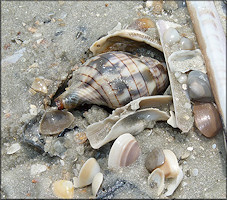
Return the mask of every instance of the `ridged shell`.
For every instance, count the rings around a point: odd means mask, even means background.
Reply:
[[[108,163],[108,167],[112,169],[116,169],[120,167],[124,167],[128,166],[134,162],[136,161],[139,156],[141,151],[138,143],[134,137],[129,133],[125,133],[117,138],[112,146],[109,154]]]
[[[65,108],[69,109],[85,103],[90,104],[104,105],[113,108],[124,106],[129,102],[140,97],[154,95],[162,92],[168,86],[168,78],[166,68],[157,60],[147,57],[138,57],[128,53],[120,52],[107,52],[94,57],[87,61],[79,70],[81,84],[78,86],[73,84],[61,95],[55,100],[59,109]]]

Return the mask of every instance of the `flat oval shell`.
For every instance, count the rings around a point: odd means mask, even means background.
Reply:
[[[69,112],[65,110],[54,110],[52,111],[47,111],[43,116],[41,120],[39,129],[41,134],[48,135],[52,135],[57,134],[64,130],[64,129],[69,127],[73,121],[74,120],[74,116]]]
[[[195,120],[195,125],[202,134],[207,137],[213,137],[218,134],[218,133],[222,128],[222,124],[218,110],[216,109],[212,103],[195,103],[193,107],[193,111]]]
[[[103,181],[103,175],[100,171],[99,173],[97,173],[93,179],[92,184],[92,192],[95,197]]]

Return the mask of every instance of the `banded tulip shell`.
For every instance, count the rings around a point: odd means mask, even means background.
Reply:
[[[168,86],[168,78],[166,68],[157,60],[147,57],[140,57],[140,58],[128,53],[118,52],[107,52],[94,57],[87,61],[83,66],[79,68],[80,79],[81,85],[73,84],[62,94],[55,100],[59,109],[67,108],[66,109],[74,108],[81,104],[87,103],[107,106],[111,108],[115,108],[123,106],[129,102],[140,97],[154,95],[162,92]]]
[[[74,177],[74,187],[77,188],[83,187],[91,184],[96,174],[100,172],[100,167],[98,163],[95,158],[89,158],[83,165],[79,173],[79,177]]]
[[[109,154],[108,163],[108,167],[111,169],[116,169],[120,167],[124,167],[128,166],[134,162],[136,161],[140,154],[140,148],[138,143],[135,138],[131,134],[127,133],[125,133],[117,138],[112,146]]]
[[[214,103],[195,103],[193,107],[193,111],[195,120],[195,124],[201,133],[207,137],[212,137],[218,134],[218,132],[222,129],[222,125],[219,113],[218,111],[213,104]]]

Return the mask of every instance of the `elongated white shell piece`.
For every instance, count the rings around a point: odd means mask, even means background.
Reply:
[[[159,196],[162,192],[164,188],[164,182],[165,178],[164,173],[161,169],[157,168],[149,175],[148,180],[148,186],[149,184],[152,188],[156,186],[154,185],[157,184],[157,195]]]
[[[143,32],[136,30],[124,29],[115,32],[104,37],[95,42],[91,45],[90,49],[93,53],[95,55],[102,53],[103,53],[103,50],[107,44],[109,39],[115,37],[120,37],[129,39],[140,42],[143,42],[161,51],[162,51],[162,47],[159,41],[154,40],[151,36],[148,35]]]
[[[88,126],[86,130],[86,134],[89,141],[91,145],[94,149],[98,149],[105,144],[115,139],[122,134],[129,132],[133,134],[143,130],[146,126],[147,127],[151,126],[152,121],[162,120],[166,120],[170,117],[167,113],[154,108],[149,107],[156,107],[169,104],[172,100],[172,97],[168,95],[162,95],[164,96],[156,95],[158,96],[143,97],[135,100],[122,107],[115,109],[111,115],[102,121],[97,122]],[[136,110],[140,108],[143,109],[136,112]],[[133,126],[135,126],[133,129],[132,126],[133,123],[135,123]]]
[[[163,195],[168,196],[172,195],[179,185],[183,179],[184,175],[182,170],[183,169],[179,168],[179,174],[174,178],[173,179],[169,185],[167,187],[167,192]]]
[[[95,197],[103,181],[103,175],[100,171],[99,173],[97,173],[93,179],[92,184],[92,192]]]
[[[197,39],[205,60],[208,75],[211,85],[212,90],[215,98],[215,101],[218,107],[220,113],[223,119],[224,125],[226,130],[226,37],[213,1],[187,1],[188,8],[194,27]]]

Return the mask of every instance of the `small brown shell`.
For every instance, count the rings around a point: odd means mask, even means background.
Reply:
[[[208,137],[212,137],[218,134],[222,127],[222,125],[219,113],[215,106],[214,107],[213,103],[195,103],[193,107],[194,116],[195,120],[195,125],[204,136]]]

